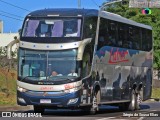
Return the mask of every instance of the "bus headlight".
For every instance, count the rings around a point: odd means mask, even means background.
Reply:
[[[77,91],[81,89],[81,86],[76,87],[71,89],[64,90],[65,93],[72,93]]]
[[[17,89],[19,92],[26,92],[27,90],[23,88],[18,86]]]

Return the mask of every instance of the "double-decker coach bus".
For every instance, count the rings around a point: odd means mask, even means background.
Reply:
[[[17,91],[17,103],[24,106],[29,105],[34,105],[34,111],[43,113],[46,108],[67,108],[72,109],[80,108],[94,113],[99,110],[99,106],[103,104],[110,105],[117,105],[120,109],[133,110],[139,109],[140,101],[150,98],[151,93],[152,71],[152,27],[132,21],[115,14],[104,11],[100,11],[91,9],[45,9],[43,10],[39,10],[29,13],[25,18],[20,37],[18,55],[18,68]]]

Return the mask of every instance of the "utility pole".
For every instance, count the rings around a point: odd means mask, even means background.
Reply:
[[[81,6],[81,0],[78,0],[78,7],[80,10]]]
[[[109,2],[105,3],[102,7],[101,5],[100,11],[103,11],[104,7],[108,5],[113,4],[118,2],[122,2],[122,0],[118,0],[116,1]]]

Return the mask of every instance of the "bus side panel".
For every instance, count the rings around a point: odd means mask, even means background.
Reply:
[[[152,87],[152,69],[148,69],[146,73],[146,75],[144,79],[143,93],[143,100],[146,100],[150,98],[151,97]]]
[[[126,99],[124,100],[130,99],[130,95],[131,89],[137,89],[141,86],[143,86],[143,90],[144,92],[143,96],[144,100],[150,98],[151,92],[151,84],[152,78],[151,73],[152,73],[150,69],[152,66],[152,53],[143,51],[133,50],[128,49],[105,46],[104,46],[97,51],[94,59],[94,68],[93,70],[96,75],[96,78],[98,78],[100,83],[101,89],[101,101],[122,100]]]

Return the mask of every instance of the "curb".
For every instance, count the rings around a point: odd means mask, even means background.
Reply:
[[[160,102],[160,98],[150,98],[149,101],[153,101]]]
[[[160,102],[160,99],[158,98],[153,98],[155,101]]]
[[[0,110],[1,112],[4,111],[11,111],[24,110],[32,110],[34,108],[31,106],[20,106],[16,105],[18,106],[0,106]]]

